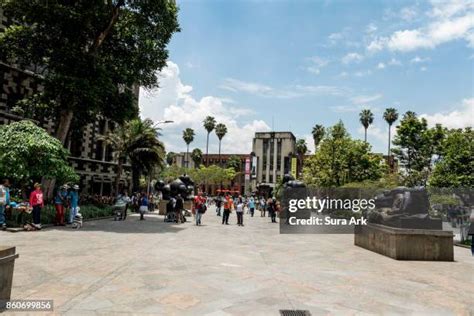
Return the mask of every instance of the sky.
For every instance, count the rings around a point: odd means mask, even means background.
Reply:
[[[205,152],[207,133],[201,123],[208,114],[227,125],[228,131],[222,142],[222,153],[250,153],[255,131],[292,131],[296,137],[306,139],[310,150],[314,152],[311,130],[316,123],[329,127],[342,120],[353,138],[363,139],[364,131],[359,121],[359,111],[368,108],[374,113],[374,123],[368,128],[368,140],[375,152],[386,152],[388,137],[388,127],[382,116],[386,107],[395,107],[401,115],[410,110],[426,118],[431,126],[438,122],[452,129],[474,125],[474,1],[458,0],[429,1],[337,0],[331,1],[287,0],[199,0],[178,1],[181,32],[175,34],[169,45],[169,59],[166,68],[160,72],[160,88],[152,90],[141,89],[139,101],[141,116],[156,121],[171,120],[175,123],[162,125],[162,138],[168,151],[181,152],[187,150],[181,134],[188,127],[195,129],[195,139],[190,148],[199,148]],[[218,138],[211,133],[209,153],[216,153],[218,149]]]

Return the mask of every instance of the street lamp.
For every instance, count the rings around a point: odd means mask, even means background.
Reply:
[[[155,122],[154,126],[161,124],[167,124],[174,123],[174,121],[172,120],[161,120],[163,121],[159,121]]]
[[[158,121],[154,123],[153,127],[157,127],[155,126],[162,124],[167,124],[174,123],[174,121],[172,120],[161,120],[163,121]],[[150,192],[151,176],[150,174],[148,178],[147,190],[147,194],[148,196]]]

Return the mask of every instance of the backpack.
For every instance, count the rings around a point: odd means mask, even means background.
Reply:
[[[2,206],[6,205],[7,201],[7,192],[6,188],[2,185],[0,185],[0,205]]]

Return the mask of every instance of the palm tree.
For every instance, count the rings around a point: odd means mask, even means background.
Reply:
[[[300,168],[299,172],[300,174],[302,169],[303,163],[303,158],[306,153],[307,153],[308,149],[306,142],[304,139],[299,139],[296,143],[296,152],[298,156],[299,164]]]
[[[373,118],[374,120],[373,114],[369,109],[365,109],[361,111],[359,115],[361,124],[363,125],[365,132],[365,141],[367,144],[367,130],[369,126],[373,123]]]
[[[325,129],[323,125],[320,125],[318,124],[314,126],[312,130],[312,134],[314,142],[315,150],[316,152],[316,149],[324,137],[325,133]]]
[[[210,116],[207,116],[203,122],[205,128],[207,132],[206,151],[206,166],[208,166],[208,155],[209,137],[210,133],[213,131],[216,125],[216,121],[214,117]]]
[[[193,160],[195,167],[195,168],[199,168],[202,162],[202,151],[198,148],[194,148],[191,154],[191,159]]]
[[[227,128],[225,124],[221,123],[220,123],[215,126],[215,132],[219,140],[219,164],[222,168],[221,157],[221,144],[222,138],[226,135],[227,131]]]
[[[187,150],[185,158],[185,167],[188,168],[189,164],[189,145],[194,139],[195,134],[194,130],[190,128],[186,128],[183,132],[183,139],[185,142],[187,146]]]
[[[154,127],[153,121],[149,119],[142,120],[135,119],[118,126],[115,130],[110,130],[104,135],[100,135],[98,139],[104,141],[104,143],[111,146],[117,163],[117,168],[116,177],[114,185],[114,191],[117,195],[124,163],[129,158],[132,166],[133,178],[134,187],[138,183],[141,172],[150,172],[153,168],[162,166],[164,160],[165,152],[163,143],[158,138],[160,135],[159,128]]]
[[[391,127],[394,122],[397,121],[398,117],[398,113],[396,109],[392,108],[387,108],[384,113],[383,116],[383,117],[388,124],[389,125],[388,132],[388,159],[390,159],[391,155]]]

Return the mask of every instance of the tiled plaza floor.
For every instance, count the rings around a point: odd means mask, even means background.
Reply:
[[[147,314],[152,315],[278,315],[280,309],[301,309],[311,311],[312,315],[341,314],[379,314],[474,315],[474,260],[469,249],[455,247],[455,262],[432,262],[396,261],[353,245],[353,235],[280,235],[278,224],[271,224],[269,218],[245,216],[245,228],[235,225],[236,218],[231,216],[232,225],[223,227],[210,209],[205,216],[201,227],[193,226],[190,222],[180,225],[164,223],[161,216],[149,215],[146,221],[139,221],[135,215],[122,222],[106,220],[86,222],[83,229],[76,231],[69,228],[50,228],[39,232],[19,233],[0,232],[0,245],[16,245],[20,258],[16,261],[13,294],[13,299],[54,299],[54,314],[85,315]]]

